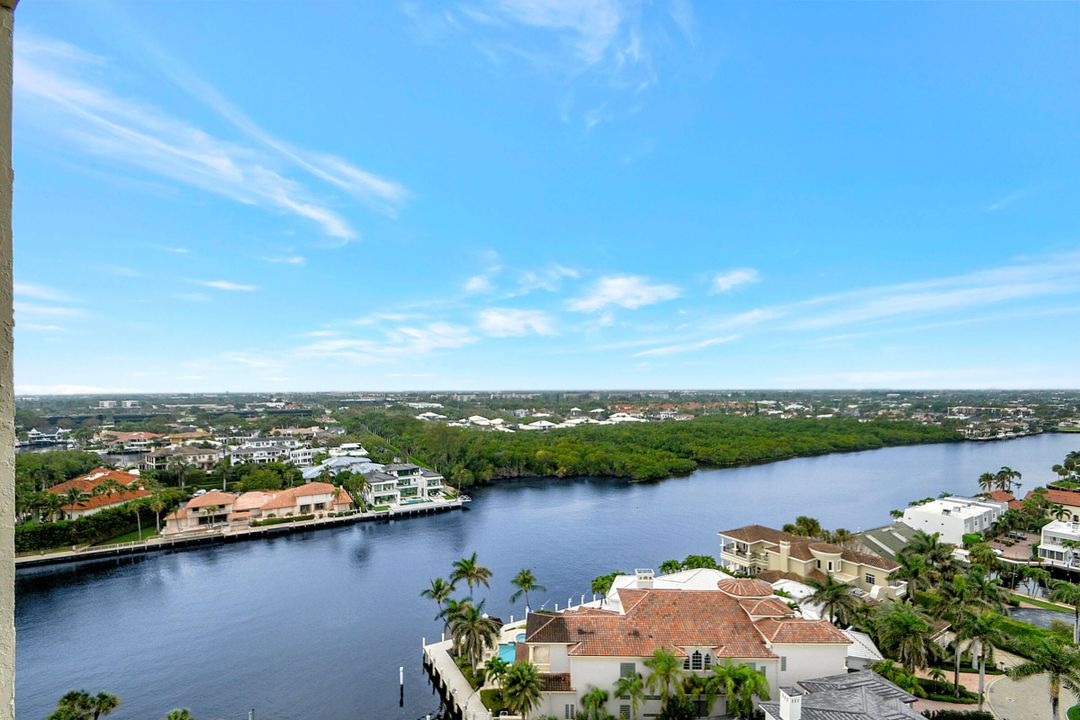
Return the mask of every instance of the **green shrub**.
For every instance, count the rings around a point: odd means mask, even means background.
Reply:
[[[497,717],[501,711],[506,709],[500,689],[483,689],[480,694],[482,703],[491,713],[493,717]]]
[[[273,518],[269,518],[262,520],[256,520],[252,521],[251,526],[256,527],[268,526],[296,522],[314,519],[314,515],[309,514],[301,515]]]
[[[142,499],[117,507],[109,508],[76,520],[26,524],[15,527],[15,542],[16,552],[32,552],[65,547],[96,544],[134,531],[138,528],[137,512],[143,528],[155,527],[155,514],[147,506],[147,499]],[[179,491],[166,491],[164,495],[168,504],[162,515],[180,503]]]
[[[995,720],[994,716],[989,712],[973,710],[962,710],[943,709],[939,710],[927,710],[923,712],[923,715],[930,720]]]
[[[963,546],[967,548],[982,541],[982,536],[978,533],[965,533],[962,537]]]
[[[1080,705],[1075,705],[1068,709],[1067,714],[1068,720],[1080,720]]]

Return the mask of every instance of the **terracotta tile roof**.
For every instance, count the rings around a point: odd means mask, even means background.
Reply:
[[[747,578],[724,578],[717,583],[718,589],[727,594],[739,598],[767,598],[773,596],[773,589],[771,585],[763,580]]]
[[[794,612],[785,602],[777,598],[773,597],[765,599],[748,599],[740,600],[739,604],[747,614],[753,618],[759,618],[772,617],[776,618],[793,616]]]
[[[540,673],[539,677],[542,692],[571,692],[572,690],[570,673]]]
[[[88,494],[97,486],[108,479],[112,479],[121,484],[127,486],[141,479],[138,475],[122,471],[99,467],[80,477],[63,482],[50,488],[45,492],[61,495],[67,492],[71,488],[77,488],[81,491]]]
[[[851,645],[851,640],[827,620],[787,619],[778,620],[771,618],[767,618],[754,623],[761,635],[774,644],[838,644]]]
[[[598,612],[540,613],[530,614],[527,624],[527,643],[566,643],[571,656],[605,656],[646,657],[659,647],[682,657],[686,654],[684,648],[699,647],[712,648],[715,655],[722,658],[774,658],[763,637],[737,599],[716,591],[649,590],[619,589],[618,594],[624,613],[609,611]],[[785,638],[800,632],[812,642],[822,642],[828,629],[817,629],[818,621],[792,619],[783,621]],[[834,629],[844,643],[850,642],[839,631]],[[815,626],[804,630],[800,627],[808,624]]]
[[[721,532],[720,535],[727,536],[745,542],[764,542],[774,546],[774,550],[778,551],[780,542],[785,541],[790,543],[789,557],[806,561],[815,559],[813,552],[837,554],[846,560],[868,565],[889,571],[899,567],[898,563],[873,554],[851,550],[844,547],[812,538],[796,535],[760,525],[750,525]]]
[[[1064,490],[1053,488],[1047,488],[1045,494],[1046,499],[1051,503],[1076,507],[1080,507],[1080,492]],[[1032,497],[1034,491],[1030,491],[1026,496],[1026,498]]]
[[[233,506],[237,498],[236,494],[220,491],[211,491],[197,497],[192,498],[185,506],[189,509],[197,509],[206,507],[217,506],[223,508]]]
[[[271,496],[269,493],[258,491],[249,491],[241,494],[232,505],[235,512],[257,509],[261,508]]]
[[[63,505],[61,510],[72,511],[80,511],[99,508],[104,508],[122,504],[137,499],[152,495],[149,490],[127,490],[119,493],[103,494],[89,497],[74,504]]]
[[[325,494],[332,494],[335,489],[333,485],[325,482],[312,482],[300,486],[270,493],[270,499],[261,506],[263,510],[291,508],[303,504],[302,498]]]
[[[107,431],[103,434],[111,435],[117,442],[127,442],[133,440],[152,440],[166,437],[166,435],[143,431],[128,432],[114,431]]]

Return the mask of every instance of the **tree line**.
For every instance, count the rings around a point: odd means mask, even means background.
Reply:
[[[420,421],[404,413],[381,411],[345,411],[338,416],[352,435],[374,446],[392,446],[398,455],[434,467],[459,487],[505,478],[532,476],[596,476],[623,477],[638,481],[655,480],[692,471],[699,467],[727,467],[835,452],[873,449],[890,446],[961,440],[953,429],[901,421],[862,421],[852,418],[812,419],[785,419],[733,416],[708,416],[685,422],[635,423],[607,426],[594,425],[546,432],[485,432]]]

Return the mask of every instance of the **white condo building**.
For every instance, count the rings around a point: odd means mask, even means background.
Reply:
[[[991,526],[1008,508],[1007,503],[989,499],[977,499],[952,496],[908,507],[904,512],[901,522],[916,530],[922,530],[928,534],[939,533],[941,541],[959,546],[963,545],[963,535],[974,533],[985,533]]]
[[[1057,567],[1069,569],[1080,569],[1080,522],[1058,521],[1053,521],[1043,527],[1041,531],[1041,538],[1038,550],[1038,556],[1043,562]]]

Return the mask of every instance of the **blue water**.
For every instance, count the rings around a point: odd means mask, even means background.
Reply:
[[[516,643],[512,642],[508,643],[500,643],[498,652],[500,659],[508,663],[512,663],[515,661]]]
[[[127,561],[20,571],[17,576],[17,717],[38,720],[49,714],[61,694],[75,688],[119,693],[123,704],[108,720],[159,720],[172,708],[189,707],[199,720],[243,720],[253,706],[260,720],[353,720],[357,718],[416,720],[439,706],[422,672],[420,643],[441,633],[434,603],[418,595],[431,578],[448,575],[451,562],[477,550],[480,562],[494,571],[491,587],[474,591],[494,617],[522,617],[525,599],[511,605],[511,577],[528,566],[548,591],[529,594],[533,608],[579,599],[595,576],[615,570],[657,566],[661,561],[694,553],[717,553],[717,531],[754,522],[778,526],[801,514],[815,516],[827,527],[853,530],[889,523],[889,510],[943,490],[972,494],[979,473],[1008,465],[1023,472],[1024,490],[1054,478],[1049,466],[1080,447],[1080,435],[1059,434],[1002,442],[918,446],[801,459],[743,468],[703,471],[657,483],[632,485],[611,479],[531,480],[473,489],[468,510],[393,521],[373,522]],[[405,667],[405,707],[398,706],[398,666]]]

